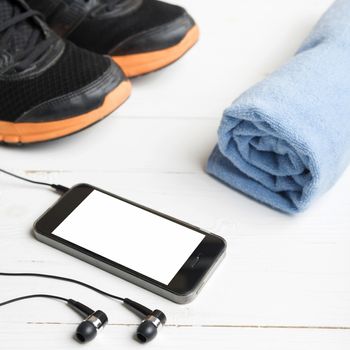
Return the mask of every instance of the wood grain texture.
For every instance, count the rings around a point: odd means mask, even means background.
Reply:
[[[201,42],[183,59],[167,69],[134,81],[134,95],[121,109],[101,123],[75,136],[46,144],[22,148],[0,147],[0,165],[32,178],[70,185],[80,182],[91,183],[224,236],[229,244],[227,257],[196,301],[186,306],[178,306],[36,241],[31,234],[31,223],[58,198],[53,192],[0,175],[0,237],[1,243],[0,270],[48,272],[80,278],[106,289],[144,302],[150,307],[158,307],[168,313],[169,325],[149,348],[160,349],[191,349],[196,346],[206,349],[217,347],[223,349],[348,350],[350,342],[350,200],[347,194],[350,183],[350,171],[346,172],[334,188],[315,203],[307,212],[295,217],[289,217],[269,209],[232,190],[205,174],[204,170],[207,157],[216,141],[216,131],[223,109],[244,90],[283,63],[296,49],[331,1],[325,0],[294,1],[286,0],[219,0],[214,10],[212,0],[178,0],[197,18],[202,30]],[[80,318],[62,304],[46,300],[35,300],[0,309],[0,349],[46,349],[81,348],[71,337]],[[102,349],[121,348],[136,349],[139,345],[132,340],[132,334],[139,320],[120,305],[84,289],[57,281],[0,278],[0,300],[28,293],[51,292],[78,299],[94,308],[100,308],[108,312],[111,324],[90,347]]]
[[[166,349],[172,350],[197,348],[199,346],[203,349],[209,349],[218,348],[224,350],[278,350],[282,349],[289,350],[299,349],[304,350],[316,349],[320,350],[335,349],[342,349],[344,344],[350,344],[350,332],[342,330],[329,331],[325,330],[294,330],[280,329],[276,330],[256,329],[241,329],[194,327],[166,327],[155,342],[148,344],[146,348],[155,350]],[[1,347],[8,350],[21,349],[35,350],[49,348],[53,350],[69,349],[73,350],[82,348],[81,344],[77,344],[70,339],[76,325],[48,325],[16,324],[22,329],[20,338],[18,331],[7,325],[3,326],[1,325],[0,335],[2,339]],[[84,345],[84,349],[98,349],[102,350],[115,349],[140,349],[140,344],[130,341],[134,326],[107,326],[107,327],[93,343]]]

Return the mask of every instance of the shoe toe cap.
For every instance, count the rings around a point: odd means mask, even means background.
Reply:
[[[36,123],[58,121],[81,115],[97,108],[102,105],[105,98],[109,93],[120,85],[126,79],[123,73],[116,64],[111,61],[110,66],[103,75],[94,81],[82,87],[75,91],[64,94],[41,103],[27,111],[19,118],[15,121],[18,123],[29,123],[34,122]]]

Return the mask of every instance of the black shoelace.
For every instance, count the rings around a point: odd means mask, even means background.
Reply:
[[[33,31],[32,35],[29,39],[25,49],[19,51],[11,52],[14,56],[16,70],[21,71],[25,70],[30,67],[30,65],[43,55],[51,44],[51,40],[45,39],[40,40],[41,32],[38,24],[38,30]],[[31,10],[26,10],[25,12],[21,12],[16,9],[13,17],[6,21],[0,24],[0,51],[8,51],[9,42],[15,33],[16,29],[16,25],[22,22],[27,20],[32,17],[40,15],[38,12]]]

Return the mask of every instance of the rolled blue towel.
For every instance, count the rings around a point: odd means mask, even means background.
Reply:
[[[321,19],[311,34],[293,58],[283,67],[239,97],[225,112],[219,131],[219,142],[209,159],[207,170],[211,174],[232,187],[272,207],[287,213],[296,213],[307,208],[314,198],[328,190],[337,180],[349,164],[350,160],[350,0],[337,0]]]

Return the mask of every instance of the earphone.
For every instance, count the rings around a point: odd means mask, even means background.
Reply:
[[[104,291],[98,288],[84,282],[70,278],[54,275],[35,273],[16,273],[0,272],[0,276],[11,277],[30,277],[45,278],[59,280],[76,284],[92,290],[107,297],[123,302],[129,309],[142,317],[142,322],[138,327],[136,333],[136,338],[142,343],[146,343],[152,340],[156,337],[159,328],[165,325],[167,319],[164,313],[159,310],[152,310],[130,299],[120,297]],[[108,322],[108,317],[103,311],[99,310],[95,311],[83,304],[77,301],[59,296],[46,294],[34,294],[20,297],[2,302],[0,302],[0,307],[6,305],[24,300],[35,298],[47,298],[62,301],[81,314],[84,318],[83,322],[79,325],[74,336],[79,342],[83,343],[91,341],[97,336],[98,332],[104,328]],[[0,172],[5,174],[30,183],[40,185],[47,186],[52,188],[59,193],[64,193],[70,189],[62,185],[52,184],[45,182],[36,181],[22,177],[0,168]]]
[[[156,337],[159,328],[165,325],[167,319],[164,313],[159,310],[152,310],[130,299],[117,296],[106,292],[86,283],[74,279],[53,275],[30,273],[12,273],[0,272],[0,276],[15,277],[39,277],[60,280],[77,284],[83,286],[101,294],[123,302],[129,309],[143,317],[142,321],[138,327],[136,333],[136,338],[142,343],[146,343],[152,340]],[[79,342],[84,343],[91,341],[97,336],[98,332],[104,328],[108,322],[108,317],[103,311],[99,310],[95,311],[83,304],[77,301],[59,296],[46,294],[32,294],[5,301],[0,303],[0,307],[13,303],[34,298],[47,298],[65,302],[65,303],[84,317],[83,322],[79,324],[75,334],[75,337]]]

